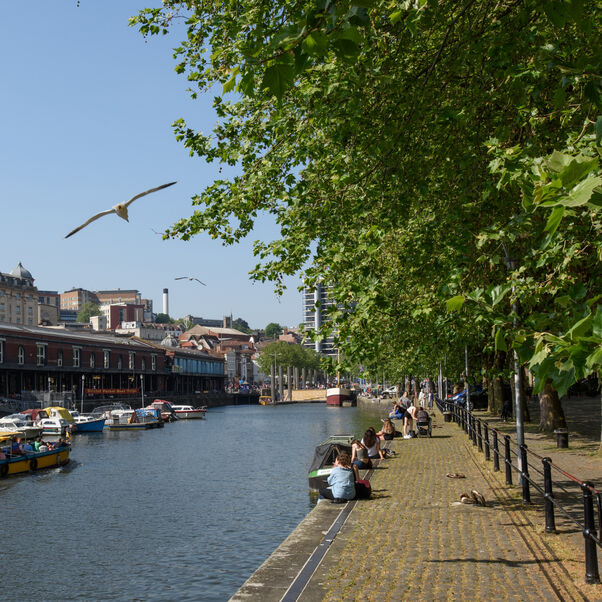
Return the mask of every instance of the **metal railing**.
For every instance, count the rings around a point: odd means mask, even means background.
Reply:
[[[602,496],[592,482],[580,480],[553,463],[550,457],[543,457],[528,449],[527,445],[518,446],[511,436],[499,431],[461,406],[437,399],[437,404],[442,413],[451,414],[452,420],[463,429],[476,448],[484,453],[485,461],[493,461],[493,472],[500,472],[500,458],[504,463],[506,484],[512,487],[514,472],[518,477],[518,483],[522,489],[522,501],[524,505],[531,504],[531,488],[542,495],[545,518],[545,533],[556,533],[556,512],[561,513],[568,522],[577,526],[583,532],[585,548],[585,579],[588,584],[600,583],[597,554],[597,548],[602,547],[601,536],[596,527],[596,509],[598,517],[598,526],[602,532]],[[577,487],[578,491],[569,491],[570,486]],[[563,482],[558,481],[558,474],[564,478]],[[552,475],[556,475],[556,482]]]

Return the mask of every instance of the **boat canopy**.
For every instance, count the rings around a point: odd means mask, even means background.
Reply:
[[[65,420],[70,423],[74,423],[74,419],[69,410],[63,407],[58,406],[56,407],[48,407],[43,409],[48,413],[48,416],[59,415],[57,416]]]
[[[339,438],[333,437],[319,445],[315,449],[315,453],[309,471],[310,473],[324,467],[332,466],[339,453],[344,451],[351,454],[351,441],[352,437],[348,436],[342,436]]]
[[[22,411],[21,414],[30,415],[31,419],[34,421],[39,419],[46,418],[49,416],[45,409],[34,408],[32,409],[27,409]]]

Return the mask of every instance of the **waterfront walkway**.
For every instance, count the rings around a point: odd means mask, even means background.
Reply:
[[[372,476],[373,498],[356,503],[336,537],[325,542],[322,538],[342,508],[328,502],[320,502],[299,527],[234,596],[234,600],[280,600],[315,548],[322,546],[326,552],[297,599],[307,602],[322,600],[465,600],[484,599],[507,600],[602,600],[602,586],[585,585],[583,545],[577,549],[562,535],[544,535],[542,509],[523,508],[518,490],[503,485],[503,473],[493,473],[491,462],[486,463],[457,424],[443,422],[441,414],[435,413],[433,437],[389,442],[398,455],[381,463]],[[488,501],[487,508],[458,503],[462,493],[470,493],[471,488],[478,490]],[[446,473],[463,473],[466,479],[452,479]]]

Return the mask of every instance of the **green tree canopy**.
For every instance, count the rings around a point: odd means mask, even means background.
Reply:
[[[283,331],[281,326],[277,323],[270,322],[266,327],[265,330],[265,336],[271,338],[275,338],[279,336]]]
[[[293,344],[281,341],[275,341],[265,346],[258,358],[258,364],[262,373],[269,375],[274,361],[278,365],[286,369],[287,367],[310,370],[320,370],[321,356],[311,349],[297,344]]]
[[[602,133],[602,23],[598,4],[592,0],[454,1],[315,0],[194,3],[166,0],[161,8],[146,9],[131,21],[146,35],[170,32],[178,15],[186,18],[185,40],[175,49],[176,69],[191,82],[192,94],[218,90],[213,102],[218,118],[213,134],[198,133],[181,118],[174,123],[175,135],[193,155],[236,168],[234,177],[217,179],[193,198],[194,214],[175,223],[165,235],[186,240],[202,231],[231,245],[249,234],[260,216],[270,215],[280,228],[279,238],[254,243],[257,265],[250,275],[259,281],[270,280],[280,292],[284,275],[300,274],[304,284],[329,283],[334,304],[324,308],[322,327],[313,335],[322,339],[332,332],[348,364],[360,363],[370,375],[386,371],[388,380],[400,380],[403,374],[434,374],[446,354],[450,373],[462,371],[464,344],[468,343],[471,364],[492,379],[508,373],[513,349],[518,350],[521,364],[534,372],[539,389],[550,381],[561,394],[578,378],[601,369],[600,285],[602,184],[599,162]]]
[[[232,327],[246,334],[250,334],[253,332],[252,331],[247,322],[247,321],[239,317],[232,322]]]
[[[83,323],[89,323],[91,316],[96,316],[103,315],[98,304],[91,302],[85,302],[82,306],[76,317],[77,321]]]
[[[175,323],[175,320],[174,320],[168,315],[164,313],[158,313],[155,319],[155,323],[160,324],[170,324]]]

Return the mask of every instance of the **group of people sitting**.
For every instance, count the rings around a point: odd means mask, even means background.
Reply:
[[[394,419],[403,420],[403,435],[406,440],[412,437],[414,422],[431,422],[431,418],[427,410],[421,405],[414,405],[411,400],[407,391],[405,391],[401,398],[393,403],[393,408],[389,416],[390,419]]]
[[[359,471],[371,469],[373,465],[373,460],[381,460],[386,459],[386,451],[380,447],[380,440],[390,440],[396,435],[395,427],[390,419],[386,419],[383,425],[383,429],[377,433],[373,427],[369,427],[365,432],[361,440],[355,438],[352,442],[352,452],[350,456],[347,452],[340,452],[335,461],[334,466],[328,478],[328,487],[319,489],[320,496],[335,502],[344,502],[354,499],[364,499],[370,496],[371,492],[369,482],[361,479]]]
[[[69,446],[69,444],[65,439],[60,438],[55,442],[45,442],[42,437],[38,437],[31,443],[25,440],[23,441],[21,437],[16,437],[12,439],[10,446],[0,448],[0,460],[16,456],[25,455],[40,452],[45,452]]]

